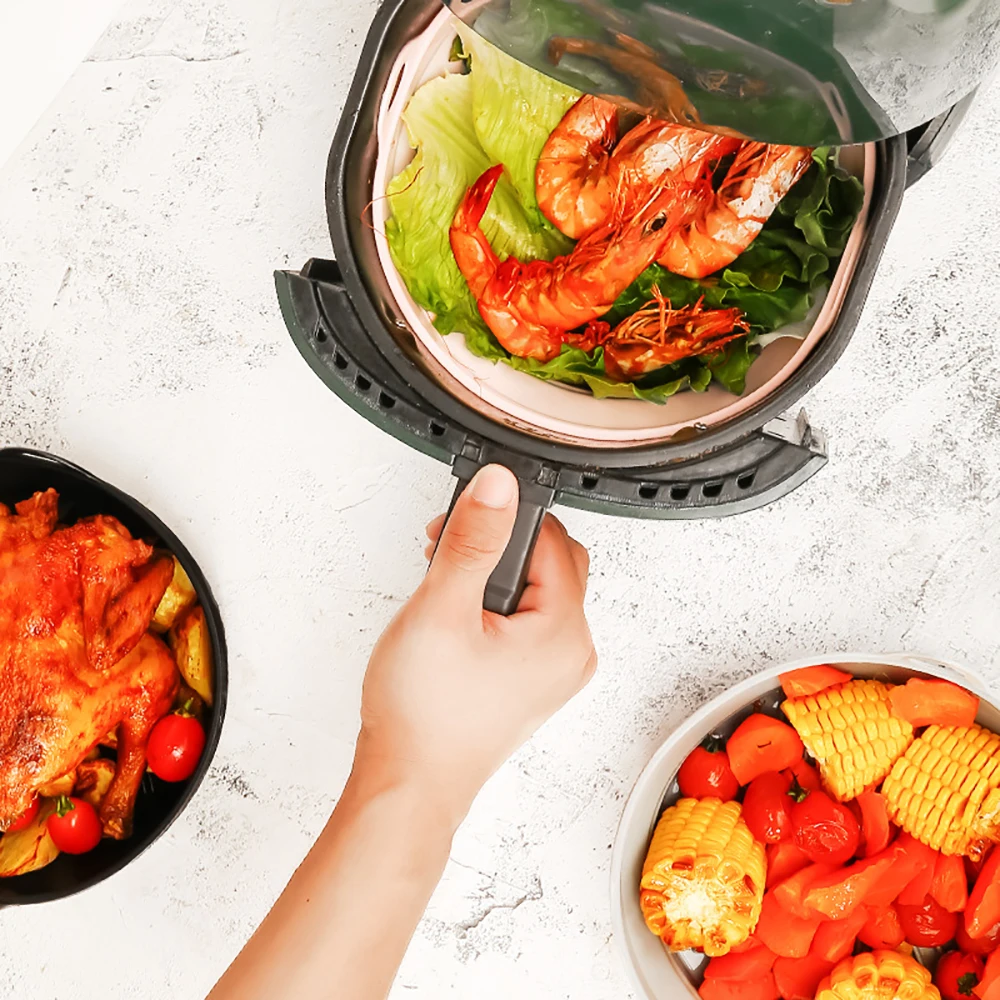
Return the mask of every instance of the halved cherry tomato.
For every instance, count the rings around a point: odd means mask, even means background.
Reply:
[[[778,994],[773,974],[769,972],[764,976],[755,980],[734,981],[715,979],[705,979],[698,991],[703,1000],[777,1000]]]
[[[797,761],[782,772],[798,782],[799,786],[806,792],[818,790],[822,788],[821,778],[817,769],[803,758]]]
[[[935,948],[945,945],[955,937],[958,921],[958,915],[947,911],[928,895],[921,904],[914,906],[897,902],[896,909],[907,941],[915,947]]]
[[[35,795],[31,803],[25,811],[7,827],[6,832],[11,833],[23,830],[29,826],[39,812],[40,806],[40,799],[38,795]]]
[[[804,749],[801,739],[792,727],[777,719],[756,712],[741,723],[730,738],[726,747],[733,772],[741,785],[745,785],[758,776],[768,771],[779,771],[791,766],[803,757]]]
[[[858,935],[858,939],[863,943],[876,950],[883,949],[895,950],[905,940],[905,932],[897,911],[893,906],[881,908],[867,908],[868,918]]]
[[[791,808],[794,803],[790,793],[792,779],[779,772],[769,771],[755,778],[748,787],[743,801],[742,815],[754,838],[763,844],[774,844],[787,838],[792,833]]]
[[[811,954],[801,958],[778,958],[774,965],[775,982],[782,1000],[814,1000],[819,982],[833,969],[833,964]]]
[[[196,769],[205,745],[205,732],[198,720],[189,714],[174,713],[161,718],[152,729],[147,748],[147,762],[150,769],[157,777],[169,782],[183,781],[190,777]]]
[[[812,791],[800,802],[794,804],[791,811],[794,843],[804,851],[814,862],[841,865],[850,860],[857,852],[860,841],[860,829],[857,821],[846,805],[836,802],[822,791]]]
[[[704,974],[706,979],[734,980],[752,980],[761,978],[771,971],[777,956],[762,944],[758,944],[747,952],[739,953],[731,952],[727,955],[709,960]]]
[[[60,796],[56,803],[56,811],[47,818],[47,829],[57,848],[66,854],[83,854],[93,849],[100,843],[102,836],[102,825],[95,810],[88,802],[74,797]]]
[[[876,791],[864,791],[856,800],[861,816],[861,825],[865,856],[870,857],[882,851],[888,846],[891,836],[891,827],[884,798]]]
[[[968,892],[962,856],[948,856],[940,854],[936,862],[930,892],[931,896],[948,912],[959,913],[964,911],[968,902]]]
[[[805,897],[809,889],[818,882],[839,870],[838,865],[812,864],[779,883],[775,886],[773,891],[776,899],[786,911],[802,919],[811,919],[817,915],[805,905]]]
[[[936,724],[944,726],[967,727],[974,724],[979,707],[979,698],[965,689],[948,681],[937,679],[910,678],[905,685],[892,687],[889,692],[892,713],[910,723],[915,728]]]
[[[994,849],[983,867],[970,894],[964,918],[965,928],[972,939],[983,936],[989,928],[1000,922],[1000,850]]]
[[[780,681],[784,694],[789,698],[794,698],[812,695],[831,687],[852,680],[852,675],[828,665],[817,665],[781,674]]]
[[[810,953],[821,959],[835,964],[853,952],[856,938],[868,920],[868,912],[862,907],[843,920],[823,922],[818,929],[811,945]]]
[[[939,959],[934,975],[934,982],[941,994],[943,1000],[965,1000],[972,996],[972,990],[980,981],[983,975],[984,967],[983,959],[976,955],[971,955],[958,951],[953,951],[944,955]]]
[[[729,759],[721,740],[711,738],[691,752],[679,769],[678,777],[681,793],[684,797],[699,798],[715,797],[725,802],[735,799],[741,787],[731,769]]]
[[[766,887],[770,888],[812,864],[807,855],[791,841],[784,841],[776,844],[772,844],[767,847],[767,864]]]
[[[996,950],[1000,950],[1000,921],[983,935],[975,939],[970,938],[965,928],[964,920],[960,918],[956,932],[956,943],[963,952],[979,955],[990,955]]]
[[[808,954],[813,939],[819,926],[823,922],[822,917],[804,920],[788,912],[777,900],[773,890],[769,890],[764,897],[760,916],[753,935],[779,957],[801,958]]]
[[[817,882],[807,891],[804,902],[807,907],[831,920],[840,920],[849,916],[865,903],[871,903],[875,888],[886,879],[902,852],[893,845],[884,852],[869,859],[857,862]]]

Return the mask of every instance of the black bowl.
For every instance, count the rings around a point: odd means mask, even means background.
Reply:
[[[0,906],[44,902],[71,895],[99,882],[131,863],[171,825],[193,796],[209,767],[219,740],[226,704],[228,681],[225,637],[219,610],[204,575],[184,545],[154,514],[128,495],[65,460],[36,451],[12,448],[0,450],[0,502],[11,505],[49,487],[58,490],[60,522],[71,524],[83,517],[98,514],[114,515],[134,535],[173,552],[191,579],[206,617],[212,643],[214,703],[206,720],[206,746],[196,771],[188,781],[176,784],[163,782],[147,772],[137,801],[132,835],[124,841],[103,840],[92,852],[76,856],[62,854],[47,867],[25,875],[0,880]]]

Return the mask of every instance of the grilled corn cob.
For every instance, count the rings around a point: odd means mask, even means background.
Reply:
[[[846,802],[878,784],[888,773],[913,740],[913,728],[909,723],[892,715],[888,696],[889,686],[875,680],[854,680],[809,696],[785,700],[782,710],[799,735],[808,751],[816,758],[825,787],[839,801]]]
[[[708,799],[685,798],[666,810],[657,824],[643,868],[640,901],[647,926],[672,950],[701,949],[710,957],[722,956],[747,939],[759,920],[765,884],[765,853],[742,819],[740,803]]]
[[[817,991],[816,1000],[940,1000],[940,992],[932,983],[931,972],[913,959],[894,951],[879,950],[847,958],[840,962],[820,984]]]
[[[967,728],[933,726],[925,730],[893,767],[882,788],[890,819],[918,840],[947,855],[963,854],[979,859],[990,844],[1000,840],[1000,736],[976,725]]]

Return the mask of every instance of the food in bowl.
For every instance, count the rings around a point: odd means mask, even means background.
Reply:
[[[205,739],[198,717],[211,701],[211,654],[194,589],[175,557],[133,537],[116,518],[101,515],[85,518],[71,526],[58,524],[58,494],[51,488],[17,504],[13,511],[0,504],[0,832],[0,878],[28,873],[51,863],[61,853],[85,853],[105,838],[127,839],[146,767],[166,781],[178,772],[178,758],[193,771]],[[202,731],[201,743],[191,737],[190,725]],[[158,747],[158,759],[147,754],[150,745]]]
[[[460,333],[471,353],[536,376],[588,390],[598,397],[636,398],[661,403],[681,389],[705,390],[713,381],[736,394],[743,393],[747,372],[768,339],[810,316],[826,290],[864,202],[863,185],[839,166],[836,152],[765,146],[622,112],[616,104],[574,91],[504,54],[470,30],[460,26],[451,72],[428,81],[412,95],[403,115],[416,155],[388,186],[385,233],[392,260],[415,302],[430,312],[441,335]]]
[[[913,677],[898,686],[822,665],[782,674],[781,720],[757,706],[724,743],[714,736],[688,756],[677,774],[681,798],[666,808],[656,825],[641,876],[640,907],[647,927],[673,952],[692,948],[708,957],[699,991],[704,1000],[847,1000],[851,998],[975,996],[983,1000],[1000,999],[1000,808],[1000,737],[977,724],[979,697],[949,680]],[[917,960],[943,948],[947,953],[937,964]]]

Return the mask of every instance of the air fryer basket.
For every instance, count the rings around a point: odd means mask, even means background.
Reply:
[[[907,137],[899,136],[876,144],[876,178],[863,249],[836,322],[798,369],[770,396],[727,423],[678,435],[669,441],[626,448],[580,447],[544,437],[489,418],[451,393],[429,372],[388,288],[366,211],[373,198],[372,182],[379,106],[400,48],[423,31],[440,10],[440,0],[386,0],[375,15],[331,150],[327,174],[326,201],[335,260],[310,260],[301,272],[277,272],[278,299],[294,342],[312,368],[342,399],[374,423],[420,450],[452,465],[461,487],[482,464],[501,461],[521,479],[522,501],[514,540],[494,579],[495,589],[488,601],[513,608],[542,513],[552,502],[605,512],[653,518],[684,518],[735,514],[762,506],[792,491],[826,463],[826,442],[793,407],[839,359],[855,328],[907,184]]]

